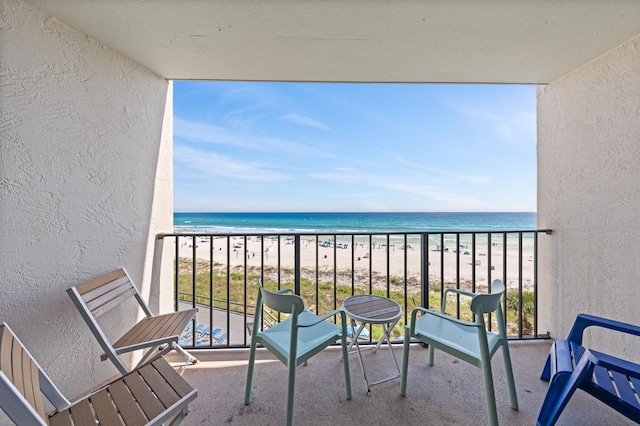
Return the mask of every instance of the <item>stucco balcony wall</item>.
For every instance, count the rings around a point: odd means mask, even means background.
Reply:
[[[640,276],[640,191],[640,146],[638,139],[640,131],[640,35],[556,81],[538,88],[538,227],[552,227],[554,237],[540,240],[540,283],[541,330],[550,330],[554,339],[566,335],[577,314],[583,312],[639,324]],[[639,360],[638,338],[589,332],[591,344],[610,351],[619,351],[618,356]]]
[[[171,83],[67,26],[54,18],[17,0],[0,1],[0,135],[0,321],[7,321],[67,396],[79,393],[89,383],[99,383],[116,372],[110,362],[99,363],[100,348],[75,309],[65,290],[120,267],[125,266],[157,312],[160,291],[152,285],[155,234],[172,228],[172,100]],[[105,318],[108,333],[117,334],[133,314],[133,302]]]

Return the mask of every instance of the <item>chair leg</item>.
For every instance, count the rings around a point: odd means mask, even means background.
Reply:
[[[556,374],[551,380],[537,420],[537,426],[552,426],[556,423],[564,408],[583,380],[591,375],[593,371],[594,365],[588,358],[588,354],[584,354],[572,374],[565,373],[563,374]]]
[[[286,422],[286,426],[293,426],[294,411],[295,393],[296,371],[297,366],[295,359],[289,358],[288,375],[288,390],[287,407]]]
[[[433,367],[434,363],[435,346],[432,344],[431,344],[430,343],[429,347],[428,364]]]
[[[198,359],[194,357],[183,349],[180,345],[172,341],[171,346],[177,353],[178,353],[182,355],[185,359],[185,363],[181,368],[179,372],[180,375],[184,375],[183,374],[185,370],[188,365],[194,365],[198,363]]]
[[[497,410],[495,400],[495,395],[490,357],[488,353],[482,355],[482,364],[481,366],[483,373],[488,419],[488,424],[491,426],[498,426]]]
[[[250,404],[251,391],[252,385],[253,372],[255,363],[256,349],[256,343],[252,340],[250,347],[250,354],[248,366],[246,385],[245,394],[245,399],[244,404],[246,405]]]
[[[168,426],[177,426],[182,423],[188,413],[188,408],[186,407],[184,408],[183,408],[171,422]]]
[[[403,360],[401,376],[400,389],[400,395],[406,396],[407,377],[408,371],[409,354],[410,346],[411,335],[410,330],[407,325],[405,328],[405,333],[403,345]]]
[[[513,372],[512,369],[512,365],[510,356],[510,352],[508,347],[508,343],[505,342],[502,347],[504,364],[505,372],[507,383],[510,402],[511,407],[516,410],[518,409],[518,403]]]
[[[343,363],[345,378],[347,395],[347,399],[350,400],[352,399],[352,394],[350,376],[350,371],[348,357],[348,345],[346,340],[346,336],[343,334],[341,338],[342,350]]]

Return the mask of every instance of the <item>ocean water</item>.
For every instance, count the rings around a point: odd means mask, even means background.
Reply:
[[[418,246],[422,243],[419,233],[428,232],[436,234],[429,237],[428,245],[434,248],[438,246],[454,248],[458,245],[469,247],[472,243],[471,232],[532,231],[536,229],[536,213],[509,212],[499,213],[471,213],[463,212],[441,213],[437,212],[418,213],[297,213],[174,213],[174,233],[204,233],[249,235],[263,233],[285,235],[289,233],[309,233],[321,235],[321,240],[332,239],[331,234],[352,234],[363,233],[374,234],[401,233],[410,235],[392,235],[388,236],[374,235],[371,242],[369,236],[356,236],[354,242],[370,242],[386,244],[392,244]],[[519,245],[518,234],[508,234],[506,237],[508,250],[516,249]],[[523,249],[530,250],[533,246],[534,233],[523,233]],[[488,234],[479,234],[476,239],[476,245],[485,246],[488,242]],[[503,246],[503,234],[493,234],[490,243]],[[347,235],[337,235],[336,242],[351,243],[351,237]],[[469,233],[458,236],[454,234],[439,236],[438,233]]]
[[[446,232],[502,231],[531,230],[536,229],[536,213],[490,213],[486,212],[478,213],[457,212],[447,213],[431,212],[421,213],[297,213],[174,213],[174,232],[181,232],[251,234],[252,233],[276,233],[280,234],[293,233],[397,233]]]

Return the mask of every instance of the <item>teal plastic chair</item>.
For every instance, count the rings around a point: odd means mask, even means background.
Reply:
[[[441,311],[430,310],[423,308],[416,308],[411,312],[411,325],[406,325],[403,352],[403,364],[401,376],[401,396],[406,394],[410,339],[416,339],[429,345],[429,365],[433,367],[435,347],[480,368],[483,370],[489,425],[498,425],[491,365],[491,359],[498,349],[502,348],[505,369],[511,408],[518,410],[518,405],[501,303],[501,297],[505,292],[505,286],[499,279],[492,283],[490,294],[478,294],[456,289],[445,289]],[[470,309],[476,318],[474,322],[462,321],[444,314],[449,292],[471,297]],[[487,331],[484,315],[489,313],[494,313],[498,326],[498,333]]]
[[[347,399],[351,399],[352,395],[349,370],[347,346],[346,317],[342,310],[335,310],[325,315],[320,317],[305,309],[303,300],[290,289],[285,289],[275,292],[264,289],[261,282],[256,307],[256,311],[251,340],[245,397],[245,405],[250,404],[251,391],[257,344],[260,344],[266,348],[288,367],[288,393],[286,422],[288,426],[293,425],[295,390],[296,369],[301,363],[307,364],[307,360],[338,340],[341,340],[344,371],[346,383]],[[291,314],[289,318],[260,332],[261,317],[263,305],[282,313]],[[337,314],[341,320],[341,324],[337,325],[327,320]]]

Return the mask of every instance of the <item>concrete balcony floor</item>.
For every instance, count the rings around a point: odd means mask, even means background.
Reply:
[[[295,424],[302,425],[478,425],[487,423],[483,380],[481,370],[436,350],[435,365],[430,368],[427,363],[428,350],[414,344],[410,347],[409,374],[406,398],[399,395],[399,378],[372,387],[371,396],[367,396],[366,386],[356,354],[351,354],[349,359],[353,394],[353,399],[347,401],[340,348],[329,348],[311,359],[308,366],[300,366],[297,371],[295,410]],[[264,349],[259,349],[255,370],[251,404],[247,406],[243,404],[249,349],[244,349],[193,351],[200,360],[199,364],[188,367],[184,374],[185,379],[198,390],[199,395],[183,425],[280,425],[285,423],[287,386],[287,372],[285,366]],[[492,364],[499,421],[503,425],[534,425],[547,388],[547,383],[539,379],[551,342],[547,341],[513,341],[510,346],[520,410],[511,410],[509,403],[501,354],[495,354]],[[557,425],[621,425],[634,423],[582,391],[578,391],[565,409]],[[363,351],[363,359],[371,382],[394,374],[395,368],[387,346],[377,352]],[[402,345],[394,346],[399,365],[402,361]],[[171,356],[168,360],[178,362],[178,357]]]

